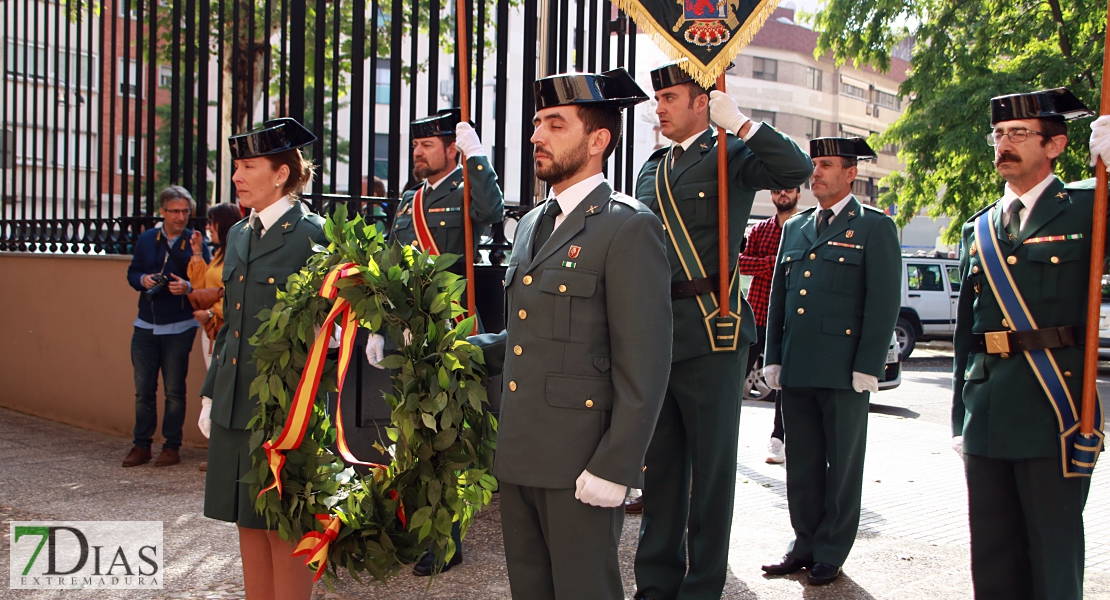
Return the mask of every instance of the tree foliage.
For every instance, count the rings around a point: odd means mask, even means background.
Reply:
[[[904,224],[922,209],[932,216],[949,215],[953,220],[948,239],[955,239],[960,223],[1002,194],[1004,182],[995,174],[992,149],[984,139],[990,130],[989,101],[993,96],[1066,86],[1091,108],[1098,109],[1107,3],[1094,0],[828,0],[821,11],[809,17],[819,34],[817,55],[831,52],[839,65],[847,60],[888,71],[896,45],[908,39],[915,40],[910,72],[899,92],[911,102],[900,118],[874,141],[878,145],[897,144],[904,169],[893,172],[880,183],[889,189],[880,196],[881,205],[898,205],[898,222]],[[1090,119],[1069,124],[1069,146],[1056,165],[1056,174],[1065,181],[1090,177],[1087,143]]]

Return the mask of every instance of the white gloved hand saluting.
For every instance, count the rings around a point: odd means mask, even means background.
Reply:
[[[952,441],[952,447],[955,452],[963,459],[962,442],[962,436],[953,436]]]
[[[377,363],[380,363],[384,358],[384,348],[385,340],[383,336],[375,333],[371,333],[367,341],[365,353],[368,363],[372,366],[379,369],[385,369]]]
[[[467,158],[487,155],[477,133],[469,123],[461,122],[455,128],[456,146]]]
[[[1090,150],[1090,164],[1093,168],[1097,164],[1097,159],[1101,157],[1104,165],[1109,172],[1110,170],[1110,115],[1099,116],[1091,125]]]
[[[617,484],[595,476],[584,470],[576,480],[576,489],[575,498],[589,505],[607,508],[612,508],[622,505],[627,494],[627,486]]]
[[[781,372],[781,365],[774,364],[763,367],[762,372],[768,387],[774,390],[781,390],[780,376]]]
[[[714,90],[710,94],[709,110],[711,120],[715,126],[722,127],[738,136],[741,128],[751,120],[740,111],[734,99],[727,94],[718,90]]]
[[[876,393],[879,391],[878,386],[878,380],[876,376],[858,372],[853,372],[852,388],[858,393],[865,391]]]
[[[198,422],[198,427],[205,438],[210,438],[211,426],[211,415],[212,399],[208,397],[202,397],[202,407]]]

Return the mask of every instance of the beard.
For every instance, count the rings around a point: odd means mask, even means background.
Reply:
[[[797,197],[792,198],[781,196],[780,195],[778,200],[772,201],[778,211],[783,212],[791,210],[795,208],[798,201]]]
[[[550,159],[550,165],[543,169],[536,161],[535,165],[537,178],[551,185],[556,185],[566,180],[578,172],[587,161],[589,156],[588,149],[588,140],[584,137],[580,144],[559,156],[555,156],[547,151],[543,151],[537,148],[534,152],[534,158],[536,153],[542,153]]]

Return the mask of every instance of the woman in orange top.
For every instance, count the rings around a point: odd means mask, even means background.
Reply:
[[[199,253],[204,241],[200,233],[195,231],[190,241],[194,251],[198,253],[188,265],[187,273],[193,289],[216,288],[223,288],[222,275],[225,252],[225,241],[230,228],[242,218],[237,205],[222,203],[209,208],[207,214],[208,222],[207,231],[212,243],[217,245],[211,264],[205,263]],[[213,305],[210,309],[194,311],[194,317],[203,327],[212,319],[223,320],[223,307],[221,301]],[[202,338],[203,355],[206,365],[210,367],[212,340],[205,334]]]

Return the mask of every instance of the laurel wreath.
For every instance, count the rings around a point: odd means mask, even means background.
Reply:
[[[283,538],[294,543],[321,527],[316,515],[338,515],[342,528],[327,548],[328,584],[343,567],[357,580],[365,573],[384,582],[402,566],[416,562],[430,547],[439,559],[448,560],[456,550],[450,534],[453,523],[459,521],[464,536],[477,511],[488,505],[497,483],[491,474],[497,422],[488,410],[482,350],[466,341],[471,318],[454,328],[451,319],[464,310],[458,304],[466,281],[445,270],[459,257],[452,255],[433,256],[396,243],[388,245],[376,227],[357,216],[350,220],[342,203],[324,225],[329,247],[316,246],[304,269],[290,276],[274,307],[258,313],[262,324],[251,341],[258,373],[249,390],[261,400],[250,424],[253,468],[244,478],[256,498],[255,507]],[[390,448],[375,447],[391,457],[389,464],[368,469],[347,465],[332,448],[338,438],[334,414],[329,413],[327,392],[336,392],[336,360],[329,357],[301,446],[288,452],[281,474],[284,494],[271,490],[258,497],[258,492],[273,480],[261,445],[281,433],[315,334],[334,302],[317,294],[325,277],[336,265],[353,262],[359,264],[359,275],[339,281],[339,295],[352,303],[362,326],[389,336],[400,349],[379,364],[392,370],[392,391],[383,395],[391,409]]]

